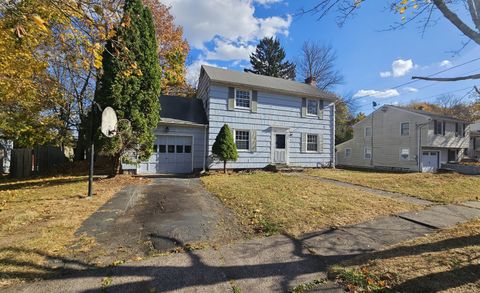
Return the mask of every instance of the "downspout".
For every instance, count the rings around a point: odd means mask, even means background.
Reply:
[[[335,141],[335,137],[336,129],[335,122],[336,116],[335,118],[336,108],[335,103],[332,103],[332,115],[333,119],[332,124],[332,141],[331,145],[332,145],[331,149],[332,163],[332,168],[335,169],[336,165],[336,153],[335,149],[336,149]]]
[[[205,173],[206,171],[206,161],[208,145],[207,138],[207,133],[208,125],[204,125],[204,147],[203,164],[202,163],[203,167],[202,173]]]
[[[429,119],[428,122],[419,124],[416,124],[416,131],[419,133],[415,136],[418,138],[417,141],[417,160],[418,172],[420,173],[422,172],[421,165],[421,149],[422,131],[422,127],[428,125],[431,121],[431,119]]]

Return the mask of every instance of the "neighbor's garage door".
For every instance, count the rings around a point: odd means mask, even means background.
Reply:
[[[154,152],[148,161],[141,163],[139,167],[139,174],[151,174],[174,173],[188,173],[192,172],[192,162],[193,158],[192,153],[192,137],[186,136],[160,135],[162,136],[158,136],[154,148]]]
[[[422,151],[422,172],[436,172],[438,168],[439,164],[439,153],[437,152],[424,151],[423,153]]]

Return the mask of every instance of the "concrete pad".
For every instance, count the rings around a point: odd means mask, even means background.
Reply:
[[[366,222],[344,228],[342,229],[354,235],[368,237],[380,245],[389,245],[407,240],[413,238],[423,236],[435,231],[432,229],[395,216],[388,216],[379,218]]]
[[[473,208],[480,209],[480,201],[469,201],[462,203],[462,205]]]
[[[355,235],[344,229],[326,231],[316,234],[312,234],[304,238],[304,244],[318,256],[352,256],[373,251],[379,249],[381,245],[368,236],[362,235],[359,232]]]
[[[455,225],[461,223],[466,222],[470,220],[475,218],[480,217],[480,209],[477,209],[458,205],[448,204],[450,205],[434,206],[429,208],[425,210],[416,212],[411,212],[400,214],[399,217],[427,225],[433,227],[440,229],[447,228]]]
[[[325,278],[326,259],[311,255],[302,245],[300,241],[292,239],[288,237],[280,235],[262,239],[256,239],[219,249],[225,264],[223,269],[228,279],[234,280],[235,285],[239,287],[243,292],[287,292],[297,285],[316,279],[320,279]]]

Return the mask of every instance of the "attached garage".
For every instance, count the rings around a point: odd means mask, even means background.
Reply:
[[[155,132],[156,139],[153,148],[153,153],[149,159],[134,165],[122,165],[124,170],[130,170],[138,174],[143,174],[147,175],[156,174],[184,174],[205,169],[206,154],[207,121],[202,101],[195,98],[191,98],[171,96],[160,96],[161,112],[160,114],[161,120]]]

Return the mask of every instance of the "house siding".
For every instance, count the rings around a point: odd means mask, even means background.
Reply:
[[[311,167],[319,167],[331,164],[332,158],[332,151],[334,117],[331,108],[326,102],[322,119],[316,116],[308,117],[301,117],[302,98],[262,91],[258,91],[257,112],[253,113],[251,111],[238,109],[228,110],[228,85],[210,84],[209,91],[209,105],[208,109],[209,125],[208,135],[209,155],[209,168],[214,169],[223,168],[223,163],[213,160],[211,149],[217,135],[224,124],[228,124],[233,129],[256,131],[256,150],[252,152],[248,151],[239,151],[239,157],[237,161],[228,163],[228,168],[262,168],[272,162],[272,127],[288,128],[291,134],[287,136],[289,157],[288,164],[292,166]],[[302,133],[318,134],[322,141],[322,151],[318,153],[301,153],[301,141]]]

